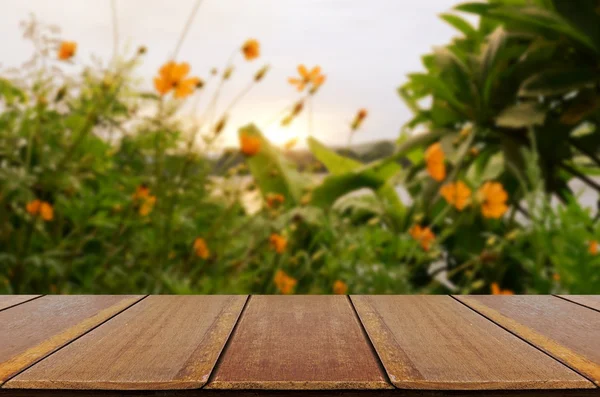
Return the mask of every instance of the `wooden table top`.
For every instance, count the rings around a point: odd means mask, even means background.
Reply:
[[[476,396],[600,396],[600,296],[400,296],[396,295],[330,296],[34,296],[0,296],[0,396],[274,396]]]

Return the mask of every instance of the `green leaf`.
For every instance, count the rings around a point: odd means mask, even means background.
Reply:
[[[507,39],[507,35],[502,27],[498,27],[488,38],[487,45],[482,57],[481,68],[480,72],[483,89],[483,93],[484,103],[487,104],[490,102],[490,97],[493,84],[495,83],[496,71],[498,64],[499,55],[506,44]]]
[[[286,203],[299,203],[305,189],[309,183],[308,179],[297,171],[295,165],[283,157],[279,150],[270,143],[254,125],[249,125],[240,129],[239,134],[260,138],[260,151],[255,155],[246,158],[246,162],[264,197],[271,193],[275,193],[282,194],[286,199]]]
[[[315,138],[309,136],[308,141],[308,145],[312,153],[319,161],[325,165],[331,174],[336,175],[351,171],[362,166],[363,164],[357,161],[340,155],[325,146]]]
[[[551,69],[545,70],[530,77],[522,83],[519,94],[520,96],[529,97],[562,95],[572,91],[592,86],[600,80],[600,76],[596,72],[589,68],[570,68],[566,69]]]
[[[466,174],[466,178],[472,186],[478,186],[488,180],[494,180],[504,172],[505,165],[504,164],[504,156],[502,152],[493,154],[489,150],[488,152],[480,154],[470,166]]]
[[[496,125],[500,127],[520,129],[536,125],[543,125],[546,117],[546,112],[537,102],[524,102],[512,106],[502,111],[496,119]]]
[[[465,105],[456,97],[447,83],[441,79],[428,74],[418,73],[415,73],[407,75],[412,82],[422,86],[427,89],[436,97],[448,103],[449,105],[460,113],[465,113]]]
[[[592,40],[597,48],[600,48],[600,27],[598,11],[598,4],[597,0],[548,0],[553,3],[554,7],[559,14]]]
[[[385,184],[388,180],[399,172],[402,167],[389,159],[385,159],[367,165],[355,170],[341,174],[328,176],[312,193],[311,204],[319,207],[326,208],[332,206],[335,201],[342,196],[350,192],[364,188],[368,188],[376,191]]]
[[[461,32],[467,37],[477,36],[478,34],[477,30],[471,26],[471,24],[462,18],[456,15],[445,13],[447,14],[441,14],[440,17],[442,19]]]
[[[15,86],[9,81],[5,79],[0,78],[0,99],[2,96],[6,100],[7,104],[12,104],[15,100],[19,102],[25,102],[27,97],[24,92]]]

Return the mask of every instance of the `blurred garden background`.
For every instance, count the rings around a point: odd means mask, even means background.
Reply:
[[[193,0],[177,2],[108,0],[43,2],[23,0],[4,3],[2,55],[0,59],[0,293],[280,293],[284,294],[409,293],[600,293],[600,130],[600,2],[596,0],[494,0],[460,3],[454,0],[406,1],[287,1]]]

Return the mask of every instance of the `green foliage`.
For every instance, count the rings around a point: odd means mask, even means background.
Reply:
[[[0,79],[0,293],[284,293],[274,278],[280,270],[295,281],[293,293],[331,293],[334,282],[342,280],[350,293],[488,293],[493,282],[518,293],[599,293],[600,256],[592,248],[600,239],[599,212],[583,206],[572,189],[574,180],[584,184],[595,194],[600,190],[600,141],[599,16],[595,0],[493,0],[459,5],[456,10],[481,16],[477,27],[451,12],[441,18],[459,31],[459,37],[423,57],[424,72],[410,74],[398,94],[415,115],[403,128],[393,155],[366,164],[336,153],[311,136],[308,148],[329,173],[302,172],[252,124],[242,128],[239,134],[257,141],[259,150],[246,152],[244,163],[233,167],[213,162],[208,155],[219,137],[217,125],[186,125],[180,117],[185,101],[140,90],[133,77],[142,52],[104,67],[87,65],[79,76],[65,76],[54,59],[33,63],[19,74]],[[304,99],[294,104],[290,123],[302,109]],[[34,35],[38,47],[48,41]]]

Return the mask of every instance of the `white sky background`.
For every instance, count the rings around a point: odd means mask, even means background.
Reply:
[[[360,107],[368,108],[369,116],[354,139],[355,143],[397,138],[401,125],[412,116],[396,93],[397,87],[405,81],[405,74],[423,70],[420,57],[434,47],[449,42],[457,33],[437,16],[461,2],[455,0],[204,0],[178,56],[178,60],[190,62],[193,74],[206,80],[212,67],[222,68],[232,53],[248,38],[257,38],[261,44],[261,58],[247,63],[240,55],[236,61],[237,67],[231,81],[225,87],[219,103],[222,109],[249,82],[256,70],[266,63],[272,65],[269,74],[234,110],[224,134],[225,144],[236,144],[237,128],[252,121],[264,129],[268,136],[279,144],[294,136],[306,137],[308,130],[306,112],[287,129],[271,121],[284,108],[298,98],[297,91],[287,83],[287,78],[296,74],[296,67],[300,62],[310,66],[319,64],[328,78],[313,102],[313,135],[328,144],[346,144],[349,122]],[[31,46],[22,39],[19,25],[32,11],[40,21],[61,26],[63,39],[78,42],[78,62],[89,62],[92,53],[108,61],[113,53],[112,21],[109,0],[2,0],[0,18],[0,64],[5,67],[18,66],[31,55]],[[117,0],[119,36],[122,50],[127,47],[132,52],[141,44],[149,49],[143,64],[137,71],[149,89],[157,70],[171,54],[196,0]],[[214,88],[212,84],[205,88],[208,94]]]

